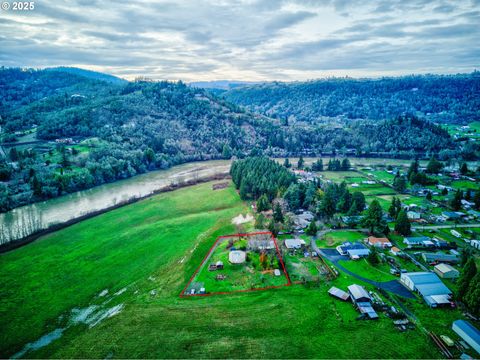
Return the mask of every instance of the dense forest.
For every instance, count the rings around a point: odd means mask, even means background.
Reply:
[[[408,76],[396,78],[364,79],[336,78],[305,82],[283,83],[278,82],[234,88],[223,95],[228,101],[247,107],[249,110],[290,121],[318,122],[325,118],[340,117],[348,119],[366,119],[381,120],[394,118],[401,114],[411,113],[421,118],[436,122],[460,123],[466,124],[472,121],[480,120],[480,71],[475,73],[446,76],[435,75],[415,76]]]
[[[188,86],[181,82],[125,81],[109,76],[79,69],[63,68],[41,70],[0,68],[0,138],[2,145],[0,153],[0,211],[139,174],[150,170],[167,168],[173,165],[198,160],[241,158],[261,154],[275,157],[297,155],[346,154],[368,156],[414,157],[435,154],[442,160],[455,157],[474,158],[477,148],[469,148],[467,152],[443,130],[429,121],[421,120],[412,115],[398,116],[380,121],[333,119],[323,122],[297,122],[253,113],[206,90]]]

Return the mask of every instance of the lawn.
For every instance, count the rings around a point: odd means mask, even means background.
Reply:
[[[360,173],[353,171],[324,171],[317,174],[319,174],[325,179],[331,180],[335,182],[341,182],[345,180],[346,182],[346,178],[353,178],[357,180],[351,182],[355,182],[359,180],[363,181],[360,179],[367,180],[367,178],[363,178]]]
[[[45,347],[25,355],[37,358],[316,358],[434,358],[441,356],[419,329],[402,333],[394,329],[391,320],[382,315],[379,321],[356,321],[358,313],[350,303],[341,302],[327,295],[327,290],[333,285],[346,289],[347,285],[362,282],[342,273],[336,280],[326,283],[299,285],[266,291],[202,298],[181,299],[178,295],[219,235],[235,232],[232,217],[247,210],[232,187],[212,192],[210,183],[162,194],[104,214],[43,237],[35,242],[0,256],[0,357],[5,358],[20,350],[25,343],[34,341],[57,328],[65,328],[63,336]],[[72,324],[72,309],[93,305],[113,307],[120,306],[119,311],[95,325]],[[364,237],[351,233],[342,240]]]
[[[358,187],[351,187],[350,185],[350,191],[358,191],[363,192],[365,196],[372,195],[394,195],[397,193],[393,189],[378,183],[376,184],[361,184],[360,183]]]
[[[389,273],[390,267],[388,264],[383,263],[376,266],[372,266],[366,259],[361,259],[357,261],[348,260],[346,261],[340,261],[340,264],[348,270],[365,278],[371,280],[382,282],[393,280],[396,280],[397,278]]]
[[[333,231],[326,234],[321,238],[317,240],[317,246],[321,248],[324,247],[335,247],[342,244],[342,243],[347,241],[351,242],[360,241],[366,238],[367,236],[357,231]]]
[[[472,181],[466,180],[456,180],[452,181],[450,186],[454,188],[455,189],[459,189],[465,191],[469,189],[474,190],[479,189],[480,187],[478,183]]]

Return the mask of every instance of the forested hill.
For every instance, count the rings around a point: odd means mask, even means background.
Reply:
[[[166,168],[173,165],[190,161],[238,157],[262,153],[268,156],[307,155],[319,156],[326,153],[355,153],[359,155],[373,155],[413,157],[439,153],[440,158],[463,156],[465,152],[450,137],[447,132],[429,122],[422,121],[410,116],[376,122],[363,120],[347,121],[336,119],[320,123],[288,122],[243,110],[239,107],[202,89],[190,87],[181,82],[113,82],[81,75],[81,71],[2,69],[0,71],[0,143],[4,151],[0,151],[0,211],[135,175],[150,170]],[[468,154],[475,155],[476,148],[471,148]]]
[[[312,122],[327,117],[343,117],[349,119],[390,119],[406,113],[414,114],[419,117],[435,122],[464,123],[480,120],[480,71],[475,73],[446,76],[437,75],[409,76],[395,78],[363,79],[335,78],[305,82],[283,83],[269,83],[232,89],[223,95],[229,101],[246,107],[252,111],[284,119]]]

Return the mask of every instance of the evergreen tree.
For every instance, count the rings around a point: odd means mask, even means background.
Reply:
[[[383,211],[378,200],[375,199],[371,202],[363,219],[362,218],[362,223],[365,227],[369,228],[370,232],[372,233],[377,229],[381,227],[383,228]]]
[[[467,189],[465,196],[465,200],[470,201],[472,199],[471,190],[472,189]]]
[[[259,214],[256,218],[255,225],[254,225],[256,229],[264,229],[265,227],[265,221],[266,219],[264,215],[263,214]]]
[[[480,273],[477,273],[471,280],[467,291],[463,299],[463,300],[467,307],[472,313],[476,315],[480,315]]]
[[[13,146],[10,150],[10,158],[12,162],[15,162],[19,160],[19,155],[16,148],[14,147]]]
[[[232,156],[232,151],[229,145],[228,144],[224,144],[223,146],[222,153],[222,157],[225,159],[230,159]]]
[[[359,213],[363,212],[365,208],[366,204],[366,202],[365,197],[363,193],[359,191],[355,191],[357,192],[353,192],[352,197],[352,204],[355,203],[356,205],[356,212]]]
[[[290,163],[288,158],[285,158],[283,166],[288,169],[289,168],[291,168],[291,163]]]
[[[322,216],[328,218],[330,218],[335,214],[336,208],[335,200],[332,191],[328,191],[328,188],[318,206],[317,212]]]
[[[473,257],[470,257],[463,268],[462,273],[458,280],[458,286],[457,295],[459,299],[463,301],[464,297],[467,293],[470,285],[471,280],[477,275],[477,268]]]
[[[303,156],[300,156],[300,157],[297,164],[297,168],[299,169],[303,169],[304,165],[304,161]]]
[[[480,210],[480,191],[476,190],[473,199],[475,209]]]
[[[312,164],[312,171],[323,171],[323,163],[322,159],[318,159],[317,161]]]
[[[268,230],[276,237],[277,236],[279,231],[279,227],[275,222],[273,219],[269,222],[268,226]]]
[[[453,198],[450,202],[450,206],[451,206],[453,210],[457,211],[461,209],[462,204],[461,201],[463,198],[463,193],[461,190],[457,190]]]
[[[351,207],[352,203],[352,196],[350,192],[346,189],[345,190],[341,196],[339,201],[337,204],[337,211],[344,213],[348,212]]]
[[[430,174],[437,174],[443,169],[443,165],[440,161],[436,160],[434,156],[432,156],[428,164],[427,165],[426,172]]]
[[[351,166],[349,161],[348,158],[344,158],[342,161],[341,166],[341,170],[345,171],[350,169]]]
[[[346,215],[349,216],[355,216],[359,214],[358,210],[358,206],[356,201],[355,199],[352,203],[352,204]]]
[[[38,197],[40,197],[42,194],[42,186],[38,179],[36,175],[34,175],[32,181],[32,185],[31,185],[33,192],[34,195]]]
[[[428,193],[427,191],[426,200],[431,201],[432,201],[432,193],[429,191]]]
[[[374,245],[370,250],[370,252],[367,257],[367,261],[372,265],[374,266],[378,265],[380,261],[379,258],[377,249],[376,249]]]
[[[442,195],[444,196],[448,195],[448,190],[445,188],[443,188],[441,192]]]
[[[460,173],[463,175],[467,175],[469,171],[467,163],[463,162],[460,168]]]
[[[284,219],[283,215],[282,210],[279,204],[277,203],[274,208],[273,217],[274,221],[278,223],[283,223]]]
[[[406,210],[401,210],[398,214],[396,219],[395,228],[394,228],[396,232],[404,236],[407,236],[411,234],[411,227],[410,222],[405,211]]]
[[[393,182],[393,187],[396,191],[401,193],[405,191],[407,187],[407,181],[405,177],[400,175],[396,175]]]
[[[271,207],[267,197],[266,194],[262,194],[264,195],[261,195],[256,204],[257,206],[257,211],[260,212],[269,210]]]
[[[390,217],[394,219],[396,218],[398,214],[397,203],[397,198],[394,196],[392,199],[391,205],[390,206],[388,210],[388,213]]]
[[[309,225],[305,231],[306,234],[311,236],[315,236],[317,234],[318,230],[315,220],[312,220]]]
[[[419,164],[417,158],[416,160],[412,162],[407,173],[407,179],[411,181],[413,175],[418,173],[419,168]]]

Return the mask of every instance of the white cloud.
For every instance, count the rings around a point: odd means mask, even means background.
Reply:
[[[480,16],[478,4],[469,0],[461,0],[454,2],[422,0],[377,0],[368,2],[357,0],[247,0],[217,1],[213,0],[193,1],[132,1],[128,2],[85,0],[44,0],[37,3],[35,11],[19,13],[0,11],[0,65],[41,67],[62,65],[83,67],[103,71],[130,78],[142,75],[157,79],[210,80],[219,79],[268,80],[299,80],[331,75],[370,76],[423,72],[465,72],[479,67],[480,48],[478,44]]]

